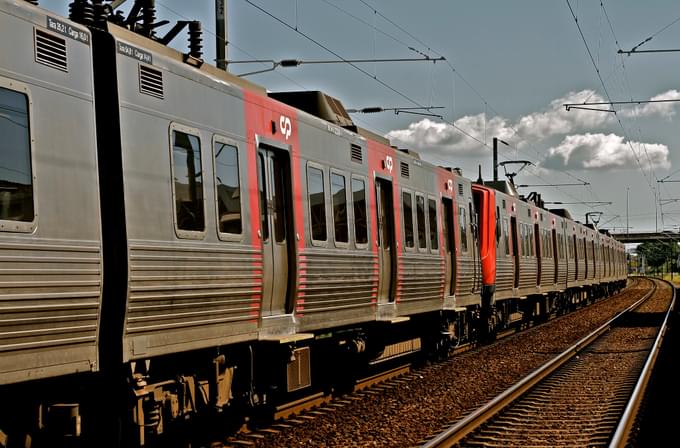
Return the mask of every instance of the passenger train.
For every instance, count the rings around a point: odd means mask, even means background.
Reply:
[[[150,446],[198,413],[220,416],[253,415],[297,398],[346,386],[374,366],[415,353],[436,357],[458,344],[492,338],[496,331],[538,320],[622,288],[626,281],[625,247],[602,231],[574,220],[566,210],[546,210],[538,197],[522,198],[508,182],[471,181],[455,168],[433,166],[413,152],[392,147],[387,139],[355,125],[339,101],[320,92],[272,92],[202,62],[198,22],[189,23],[190,52],[185,54],[166,46],[180,28],[156,37],[153,1],[137,0],[128,18],[115,14],[101,1],[75,0],[69,20],[37,7],[37,1],[0,0],[0,400],[0,446],[58,446],[73,443],[82,446]]]

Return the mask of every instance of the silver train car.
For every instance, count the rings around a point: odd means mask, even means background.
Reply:
[[[624,247],[606,235],[573,221],[566,212],[551,212],[496,185],[469,181],[456,169],[432,166],[413,152],[392,147],[387,139],[355,126],[339,101],[320,92],[271,92],[202,62],[198,24],[190,23],[190,53],[182,53],[165,45],[173,36],[154,36],[153,1],[136,1],[129,20],[113,14],[99,2],[73,1],[69,20],[22,0],[0,0],[0,340],[0,445],[147,446],[169,440],[188,418],[201,414],[236,422],[236,416],[265,414],[278,405],[318,392],[346,388],[362,375],[411,355],[438,356],[460,343],[493,334],[498,328],[546,316],[621,288],[626,280]]]

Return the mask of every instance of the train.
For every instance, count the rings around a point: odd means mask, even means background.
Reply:
[[[102,1],[73,0],[69,19],[40,8],[37,1],[0,0],[0,281],[0,446],[150,446],[171,436],[197,414],[226,420],[266,414],[284,403],[322,391],[342,389],[373,367],[416,354],[441,357],[458,345],[492,339],[498,331],[534,322],[620,290],[626,283],[625,247],[605,232],[573,220],[567,210],[548,210],[537,195],[521,197],[509,181],[468,180],[458,168],[436,166],[353,122],[340,101],[322,92],[272,92],[202,61],[200,23],[182,21],[164,36],[159,36],[153,0],[136,0],[127,18]],[[188,25],[190,50],[185,54],[166,45]]]

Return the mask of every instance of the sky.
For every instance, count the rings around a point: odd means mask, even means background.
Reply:
[[[476,179],[480,164],[485,179],[492,178],[492,137],[508,142],[499,146],[499,160],[527,160],[533,163],[515,177],[519,185],[581,184],[520,188],[520,193],[539,192],[545,201],[565,203],[546,207],[569,208],[574,218],[585,222],[585,213],[600,212],[600,226],[617,232],[632,231],[677,230],[680,225],[680,183],[658,181],[680,180],[680,153],[676,147],[680,102],[613,105],[614,112],[566,109],[564,103],[680,99],[680,52],[619,55],[616,50],[629,50],[651,37],[639,50],[680,49],[680,2],[669,0],[512,0],[227,0],[229,61],[298,59],[304,61],[432,58],[443,57],[447,60],[344,64],[306,64],[293,68],[284,68],[245,77],[271,91],[321,90],[340,100],[349,110],[368,107],[401,108],[434,106],[429,112],[440,117],[401,113],[351,114],[356,124],[388,137],[395,145],[419,152],[422,158],[438,165],[460,167],[468,178]],[[205,61],[215,60],[214,0],[156,0],[158,19],[203,21]],[[41,0],[41,6],[66,16],[69,0]],[[228,70],[238,74],[266,69],[272,64],[231,64]],[[184,51],[183,34],[171,44]],[[157,31],[162,35],[169,25]],[[130,0],[121,9],[129,8]]]

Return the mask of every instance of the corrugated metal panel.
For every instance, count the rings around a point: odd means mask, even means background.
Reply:
[[[399,302],[404,302],[437,299],[443,298],[444,286],[444,263],[443,259],[437,256],[431,256],[406,253],[400,257],[399,265],[398,286],[398,298]]]
[[[353,252],[306,249],[299,256],[299,274],[300,278],[296,311],[306,315],[310,314],[371,306],[376,301],[378,280],[378,259],[376,254],[365,252]]]
[[[567,267],[567,263],[566,259],[560,259],[562,260],[558,260],[558,284],[562,287],[564,287],[567,281],[568,270]]]
[[[584,259],[580,258],[577,262],[578,266],[578,275],[577,279],[580,280],[585,280],[586,276],[585,277],[586,271],[586,264]]]
[[[100,250],[98,246],[84,246],[81,242],[61,241],[49,242],[32,240],[30,244],[0,243],[0,352],[34,349],[41,351],[71,345],[95,345],[101,292],[101,273]]]
[[[473,292],[473,286],[477,286],[476,287],[474,292],[478,292],[481,284],[481,266],[477,266],[477,280],[475,285],[475,262],[471,256],[464,255],[459,257],[457,267],[458,271],[456,289],[456,295],[464,295]]]
[[[511,290],[514,285],[514,265],[512,257],[502,257],[497,258],[496,277],[496,291],[502,291]]]
[[[536,286],[537,274],[537,268],[536,259],[532,257],[533,258],[520,258],[520,271],[519,288],[528,288]]]
[[[234,246],[230,248],[219,245],[175,246],[160,246],[145,244],[130,244],[130,286],[126,330],[128,334],[134,334],[182,329],[258,318],[262,287],[262,255],[256,248]]]
[[[549,287],[554,285],[555,276],[554,270],[555,264],[553,258],[541,258],[541,278],[540,285],[544,287]]]

